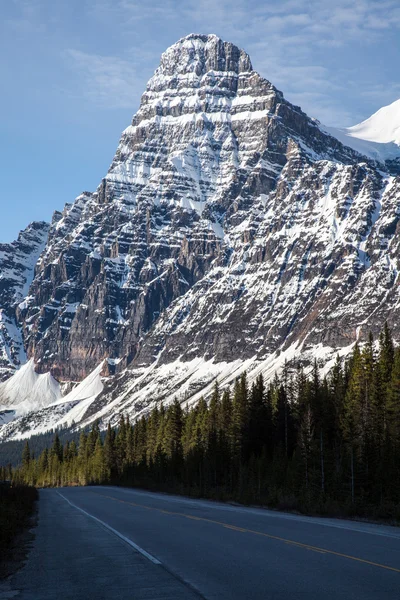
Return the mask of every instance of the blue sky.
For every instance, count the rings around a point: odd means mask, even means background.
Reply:
[[[242,47],[250,54],[254,68],[284,92],[287,98],[327,125],[351,125],[363,120],[382,106],[400,98],[400,0],[234,0],[78,0],[2,0],[0,27],[0,162],[1,186],[0,241],[10,241],[32,220],[49,220],[54,209],[60,209],[84,190],[94,190],[106,172],[115,151],[121,131],[130,123],[148,79],[158,65],[160,54],[178,39],[191,32],[214,33]]]

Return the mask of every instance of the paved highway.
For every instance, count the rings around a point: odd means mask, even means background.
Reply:
[[[329,519],[317,519],[258,509],[240,507],[115,487],[88,487],[41,491],[36,539],[25,567],[9,581],[7,589],[0,588],[0,599],[15,597],[21,600],[81,600],[95,599],[174,600],[202,598],[224,600],[328,600],[333,599],[400,600],[400,530],[392,527]]]

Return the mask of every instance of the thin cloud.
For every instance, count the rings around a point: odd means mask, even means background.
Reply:
[[[131,108],[137,98],[140,87],[143,83],[134,64],[118,57],[90,54],[74,49],[68,49],[66,54],[71,66],[80,79],[81,93],[90,101],[103,108]]]
[[[399,99],[400,95],[400,84],[385,85],[381,84],[376,84],[371,87],[365,86],[365,90],[361,92],[361,96],[374,99],[376,102],[376,110],[380,109],[383,104],[390,104],[395,101]]]
[[[46,32],[47,26],[42,15],[43,4],[41,0],[11,0],[11,6],[13,10],[13,16],[10,18],[4,19],[2,26],[16,33],[29,34],[38,34]]]
[[[214,33],[243,47],[250,55],[255,68],[285,93],[289,99],[300,104],[304,110],[331,124],[350,124],[357,115],[352,115],[338,103],[338,97],[345,92],[349,85],[342,71],[324,66],[325,53],[339,51],[354,43],[368,47],[393,32],[397,33],[400,28],[400,8],[398,0],[338,0],[334,3],[318,0],[285,0],[277,2],[271,0],[262,4],[245,0],[151,0],[144,5],[136,0],[98,0],[91,13],[93,18],[116,23],[125,40],[139,27],[144,26],[156,31],[165,29],[167,24],[170,31]],[[91,72],[92,87],[100,89],[104,105],[108,98],[113,103],[113,87],[118,88],[126,73],[130,77],[130,69],[125,60],[113,59],[115,80],[109,95],[102,75],[105,71],[105,64],[87,58],[78,61]],[[144,73],[145,57],[136,59],[136,69]],[[147,56],[147,66],[151,59],[154,69],[158,63],[158,55]],[[130,93],[123,92],[121,84],[122,100],[124,107],[128,101]],[[315,56],[321,55],[321,64],[316,64]],[[137,50],[132,48],[132,57]],[[136,77],[136,81],[142,81],[141,77]],[[154,46],[160,42],[155,39]]]

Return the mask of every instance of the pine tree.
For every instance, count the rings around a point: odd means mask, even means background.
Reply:
[[[231,437],[232,443],[232,450],[233,456],[239,466],[247,450],[247,445],[246,426],[248,422],[249,410],[248,398],[247,379],[246,373],[243,374],[240,379],[236,380],[234,389],[233,406]]]
[[[88,457],[89,457],[93,456],[98,438],[100,437],[100,432],[99,425],[98,421],[95,421],[92,425],[91,431],[89,433],[87,439],[87,447],[86,445],[87,453]]]
[[[116,452],[118,472],[122,473],[126,462],[126,441],[127,431],[125,419],[123,415],[122,415],[119,420],[118,430],[117,431],[115,441]]]
[[[129,417],[127,417],[126,430],[126,448],[125,452],[126,458],[126,462],[128,466],[133,466],[135,457],[134,452],[134,439],[133,428],[129,421]]]
[[[329,393],[328,400],[329,404],[328,413],[330,416],[330,426],[329,430],[330,436],[330,443],[332,451],[334,467],[334,478],[337,482],[340,478],[342,446],[342,439],[340,421],[343,409],[346,387],[345,375],[343,369],[342,361],[338,355],[336,361],[328,377],[328,389]]]
[[[49,466],[49,460],[48,451],[46,447],[41,454],[38,461],[38,476],[40,480],[42,486],[44,486],[47,481],[47,473]]]
[[[63,454],[62,461],[66,463],[70,460],[70,444],[68,439],[63,448]]]
[[[63,458],[63,448],[60,441],[59,436],[57,431],[56,431],[52,446],[51,451],[50,453],[51,457],[56,457],[59,462],[62,462]]]
[[[158,432],[160,425],[160,412],[157,405],[155,405],[150,414],[147,421],[147,453],[146,451],[147,460],[154,459],[157,451],[158,443]]]
[[[28,469],[30,464],[31,458],[29,443],[30,442],[26,441],[23,451],[22,456],[22,464],[25,469]]]
[[[69,447],[69,454],[70,460],[73,460],[77,455],[77,448],[75,440],[72,440]]]
[[[393,366],[394,360],[394,345],[390,329],[389,328],[387,322],[385,322],[383,330],[379,338],[379,344],[380,348],[378,362],[378,366],[381,373],[381,380],[384,385],[389,383],[391,376],[391,371]]]
[[[275,425],[275,443],[277,450],[279,447],[286,457],[287,458],[291,456],[293,451],[293,445],[294,425],[293,421],[292,408],[288,401],[288,400],[284,386],[278,383],[278,387],[275,388],[276,408],[274,417]]]
[[[117,469],[117,461],[115,443],[115,431],[111,427],[111,425],[109,421],[104,442],[104,458],[105,470],[107,481],[112,480],[115,476]]]
[[[386,476],[384,479],[385,483],[385,487],[389,488],[389,492],[394,497],[399,497],[400,491],[400,350],[398,347],[395,352],[393,365],[391,373],[391,378],[387,390],[386,419],[385,462],[384,469]]]
[[[209,406],[209,417],[210,429],[216,432],[218,427],[218,421],[220,409],[220,393],[218,381],[217,379],[214,384],[213,394],[212,394]]]
[[[311,395],[310,398],[310,417],[312,413],[313,425],[315,429],[316,440],[318,448],[319,459],[320,483],[321,492],[325,493],[325,455],[326,411],[326,397],[323,391],[323,387],[321,383],[317,361],[314,361],[311,377],[310,388]]]
[[[268,444],[272,434],[272,409],[267,399],[267,395],[262,374],[260,374],[253,385],[251,390],[249,408],[248,439],[248,459],[252,455],[259,457]]]
[[[364,395],[364,377],[362,361],[360,349],[357,343],[354,348],[349,367],[349,381],[342,409],[341,420],[341,428],[344,442],[347,449],[347,453],[350,461],[350,476],[351,498],[353,504],[355,500],[355,479],[357,464],[357,459],[360,451],[362,435],[361,408]]]
[[[400,350],[398,347],[395,352],[393,367],[391,373],[391,379],[388,387],[387,410],[387,427],[389,436],[395,448],[400,449]]]
[[[220,483],[220,479],[221,463],[223,459],[220,451],[219,434],[219,426],[221,402],[220,391],[218,382],[216,379],[214,386],[213,394],[212,394],[209,406],[208,417],[208,440],[206,454],[206,459],[209,467],[208,472],[209,478],[208,485],[216,490]]]
[[[102,445],[101,436],[97,437],[95,449],[91,459],[90,471],[91,473],[91,479],[92,483],[100,484],[106,480],[108,474],[106,466],[103,444]]]
[[[310,476],[310,461],[313,449],[314,427],[311,409],[311,405],[308,400],[302,407],[300,419],[299,436],[299,444],[304,462],[305,476],[305,485],[307,492],[309,488]]]

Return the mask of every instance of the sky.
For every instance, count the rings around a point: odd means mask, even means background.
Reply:
[[[8,242],[16,238],[18,231],[34,220],[50,220],[54,210],[60,210],[84,190],[93,191],[107,172],[123,129],[130,124],[148,80],[158,65],[161,52],[188,33],[213,33],[246,49],[257,71],[285,93],[286,98],[326,125],[347,126],[360,122],[381,107],[400,98],[400,0],[394,0],[104,0],[0,0],[0,176],[0,242]]]

